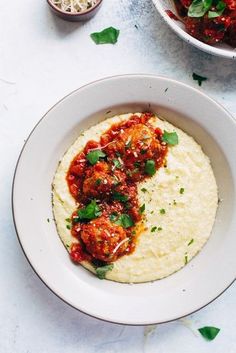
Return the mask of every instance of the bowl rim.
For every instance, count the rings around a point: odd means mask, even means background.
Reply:
[[[145,74],[124,74],[122,75],[116,75],[110,76],[87,83],[72,91],[63,97],[59,100],[49,109],[46,112],[33,128],[24,143],[22,147],[18,158],[16,164],[14,172],[12,181],[11,196],[11,207],[14,227],[19,243],[24,255],[33,271],[49,290],[65,303],[76,310],[92,318],[98,319],[103,322],[107,322],[119,325],[134,326],[147,326],[159,324],[163,324],[175,321],[193,314],[204,308],[213,302],[217,299],[236,281],[236,277],[219,293],[211,300],[205,304],[194,310],[190,312],[174,318],[172,319],[154,323],[130,323],[118,321],[113,321],[110,319],[103,318],[92,314],[80,309],[68,301],[59,294],[44,280],[36,269],[31,262],[25,250],[23,245],[17,228],[17,224],[15,215],[14,202],[14,197],[15,183],[18,169],[20,161],[25,149],[27,144],[34,132],[41,123],[43,121],[47,118],[49,112],[50,112],[56,107],[63,102],[63,101],[77,92],[94,84],[114,79],[127,78],[146,78],[163,79],[169,82],[176,83],[197,93],[205,97],[220,108],[224,110],[227,114],[229,119],[236,125],[236,121],[230,112],[222,105],[198,89],[180,81],[172,79],[168,77],[163,75]]]
[[[208,44],[204,43],[197,39],[192,36],[183,29],[176,24],[174,20],[169,17],[162,5],[160,0],[152,0],[156,8],[161,16],[164,20],[182,39],[188,43],[192,44],[195,47],[209,54],[225,58],[236,60],[236,48],[232,48],[232,50],[230,50],[222,48],[217,48]]]
[[[71,17],[77,17],[81,16],[86,15],[92,12],[101,4],[103,0],[97,0],[97,3],[95,5],[88,9],[84,11],[76,13],[72,13],[70,12],[64,11],[60,9],[54,4],[53,4],[52,0],[47,0],[48,5],[54,10],[60,14],[62,14]]]

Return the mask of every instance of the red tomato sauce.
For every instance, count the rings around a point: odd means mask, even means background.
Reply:
[[[139,203],[137,195],[137,184],[155,173],[164,163],[168,148],[166,143],[162,141],[162,131],[158,128],[154,128],[148,121],[154,116],[150,113],[145,113],[140,116],[133,115],[127,121],[115,124],[102,135],[99,142],[89,140],[83,150],[73,159],[67,174],[67,181],[70,192],[79,205],[78,209],[74,212],[71,218],[71,235],[79,241],[71,246],[70,253],[71,259],[75,262],[81,262],[86,260],[91,262],[112,263],[122,256],[132,253],[135,248],[137,239],[143,227],[144,210]],[[81,214],[87,205],[91,205],[92,201],[94,213],[90,218],[84,220]],[[100,153],[100,159],[91,162],[88,156],[95,151]]]
[[[236,0],[213,0],[210,8],[203,12],[204,14],[200,17],[192,17],[188,16],[188,11],[194,0],[174,0],[178,15],[182,18],[184,24],[187,32],[194,37],[203,42],[212,45],[222,42],[226,43],[233,47],[236,47]]]

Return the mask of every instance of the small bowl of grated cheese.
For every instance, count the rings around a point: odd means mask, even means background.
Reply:
[[[88,20],[96,14],[99,9],[101,5],[103,0],[47,0],[48,3],[51,9],[54,13],[60,17],[65,20],[72,21],[84,21]]]

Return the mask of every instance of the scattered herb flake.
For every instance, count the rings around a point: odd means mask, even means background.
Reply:
[[[155,227],[154,225],[151,229],[151,232],[155,232],[157,229],[156,225]]]
[[[98,217],[102,215],[101,214],[100,207],[97,205],[96,200],[92,200],[90,204],[83,208],[78,210],[78,216],[79,220],[90,220]]]
[[[194,239],[191,239],[188,244],[189,247],[194,241]]]
[[[96,187],[97,186],[101,185],[102,181],[103,180],[98,178],[95,182]]]
[[[188,263],[188,255],[186,254],[184,259],[185,265]]]
[[[71,223],[71,218],[66,218],[65,221],[69,223]]]
[[[160,211],[160,214],[165,214],[166,213],[165,209],[161,208],[163,209],[160,209],[159,213]]]
[[[179,192],[181,193],[179,194],[183,194],[185,190],[184,188],[180,188]]]
[[[201,83],[207,80],[207,78],[199,75],[195,73],[193,73],[192,76],[193,80],[198,81],[198,85],[200,86],[203,84]]]
[[[50,221],[50,219],[48,217],[47,220],[48,224]]]
[[[176,132],[168,132],[164,130],[164,133],[162,137],[162,141],[167,143],[169,145],[173,146],[177,145],[179,141],[178,140],[178,136]]]
[[[68,224],[67,223],[66,228],[70,230],[71,228],[72,227]]]
[[[167,87],[165,90],[165,94],[168,90],[168,89]]]
[[[136,24],[133,26],[137,29],[138,29],[138,25]]]
[[[146,194],[147,190],[146,188],[142,188],[141,190],[144,194],[145,192]]]
[[[145,210],[145,204],[144,204],[140,207],[139,212],[141,215]]]
[[[91,165],[95,165],[99,160],[101,158],[105,158],[106,156],[106,155],[103,151],[99,150],[94,150],[90,152],[86,155],[86,159],[90,162]]]
[[[145,173],[149,175],[149,176],[153,176],[156,172],[156,170],[155,161],[151,159],[149,160],[147,160],[145,164]]]
[[[215,327],[210,326],[206,326],[204,327],[198,329],[198,330],[203,337],[207,340],[210,341],[214,340],[220,331],[220,329]]]
[[[117,42],[119,35],[120,31],[117,29],[113,27],[109,27],[99,32],[95,32],[90,35],[92,39],[97,45],[100,44],[114,44]]]
[[[158,227],[158,231],[161,231],[162,229],[162,227]]]
[[[96,270],[96,274],[98,278],[102,280],[103,279],[105,279],[106,275],[107,272],[112,270],[114,266],[114,264],[108,264],[110,265],[106,265],[101,267],[97,267]]]

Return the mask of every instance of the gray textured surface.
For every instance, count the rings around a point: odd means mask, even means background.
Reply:
[[[201,311],[184,320],[151,328],[135,327],[127,327],[101,322],[79,313],[62,302],[43,285],[31,269],[24,257],[16,239],[11,217],[10,192],[15,163],[25,138],[42,115],[60,98],[82,85],[96,79],[115,74],[132,73],[149,73],[165,75],[198,87],[191,77],[193,71],[209,78],[201,89],[220,102],[232,113],[236,116],[236,62],[220,59],[201,52],[180,40],[162,21],[152,5],[151,0],[104,0],[104,5],[97,17],[88,23],[83,25],[64,22],[56,18],[49,12],[45,1],[18,0],[11,3],[7,1],[1,3],[0,22],[0,149],[1,156],[0,177],[0,232],[1,236],[0,249],[0,353],[24,353],[97,352],[106,353],[125,352],[186,353],[193,352],[236,353],[235,329],[236,325],[236,286],[234,285],[216,301]],[[89,34],[110,25],[118,27],[121,31],[120,39],[116,46],[97,46],[89,39]],[[213,343],[206,342],[198,335],[191,331],[204,325],[214,325],[223,329]]]

